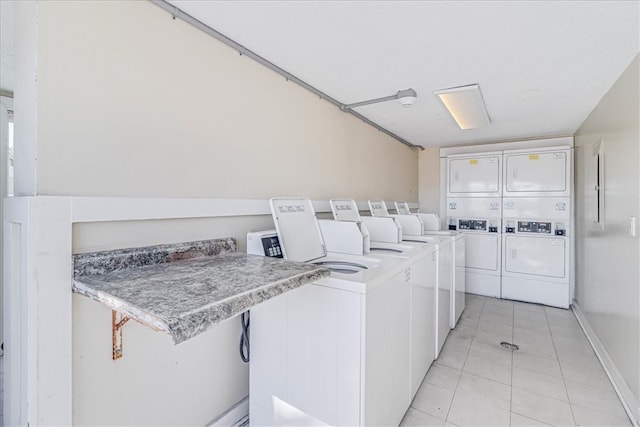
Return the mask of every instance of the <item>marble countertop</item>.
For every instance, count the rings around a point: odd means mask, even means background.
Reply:
[[[169,333],[176,344],[198,335],[217,323],[243,312],[261,302],[307,283],[329,276],[330,270],[308,264],[267,257],[235,253],[235,241],[231,239],[217,240],[76,255],[74,259],[74,276],[73,291],[105,304],[111,308],[157,330]]]

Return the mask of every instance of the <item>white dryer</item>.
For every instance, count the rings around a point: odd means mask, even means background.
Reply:
[[[464,234],[466,239],[465,243],[466,251],[465,268],[466,292],[473,294],[501,298],[501,259],[502,255],[501,224],[501,200],[498,196],[490,198],[449,198],[447,205],[447,222],[449,230],[455,230]]]
[[[388,257],[384,259],[342,254],[327,254],[310,200],[302,198],[278,198],[271,201],[272,212],[282,253],[286,259],[325,265],[332,270],[331,276],[280,295],[256,306],[251,310],[250,421],[251,425],[373,425],[398,425],[411,402],[409,363],[410,358],[409,307],[410,286],[405,259]]]
[[[504,151],[504,178],[503,197],[570,197],[572,186],[572,149],[565,147],[551,147],[534,150],[529,149]]]
[[[453,155],[447,156],[447,198],[472,197],[500,197],[502,193],[502,152],[485,152],[487,153]]]
[[[502,298],[538,303],[567,309],[571,302],[572,271],[571,266],[571,237],[572,231],[569,206],[570,198],[554,197],[545,198],[505,198],[503,246],[502,285]]]

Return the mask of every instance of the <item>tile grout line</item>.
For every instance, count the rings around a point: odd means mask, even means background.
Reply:
[[[445,425],[448,421],[449,423],[448,419],[454,399],[455,399],[458,388],[462,375],[464,372],[464,367],[466,364],[472,346],[475,339],[478,328],[479,322],[485,307],[486,299],[482,297],[482,307],[478,321],[475,325],[473,336],[470,344],[466,354],[465,361],[460,370],[460,375],[458,378],[453,394],[452,399],[445,417]]]
[[[553,334],[550,327],[549,320],[547,313],[546,306],[544,311],[547,322],[547,326],[549,327],[549,331],[556,358],[558,362],[558,365],[560,369],[562,380],[564,386],[565,392],[571,413],[574,425],[577,426],[577,424],[573,410],[573,406],[568,394],[568,390],[564,374],[560,360],[557,350],[555,341],[553,337]]]

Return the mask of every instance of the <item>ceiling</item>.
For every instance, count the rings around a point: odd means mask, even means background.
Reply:
[[[346,104],[395,94],[398,90],[414,88],[419,96],[412,108],[403,108],[393,101],[355,108],[357,112],[415,145],[428,146],[449,146],[483,142],[573,134],[640,50],[640,1],[274,1],[226,1],[170,0],[175,6],[342,103]],[[492,124],[482,129],[460,130],[434,94],[434,90],[479,83]],[[13,92],[13,1],[0,0],[0,89]]]
[[[424,146],[449,146],[490,141],[573,134],[640,50],[640,2],[587,1],[233,1],[169,0],[175,6],[344,104],[395,94],[399,89],[414,88],[419,97],[412,108],[403,108],[395,101],[359,107],[356,111],[413,144]],[[492,124],[482,129],[460,130],[433,93],[436,89],[479,83]]]

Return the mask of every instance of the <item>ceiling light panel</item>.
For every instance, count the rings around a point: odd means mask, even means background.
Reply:
[[[443,103],[458,125],[463,130],[485,127],[489,125],[490,121],[480,90],[479,85],[475,84],[471,85],[439,90],[434,92]]]

